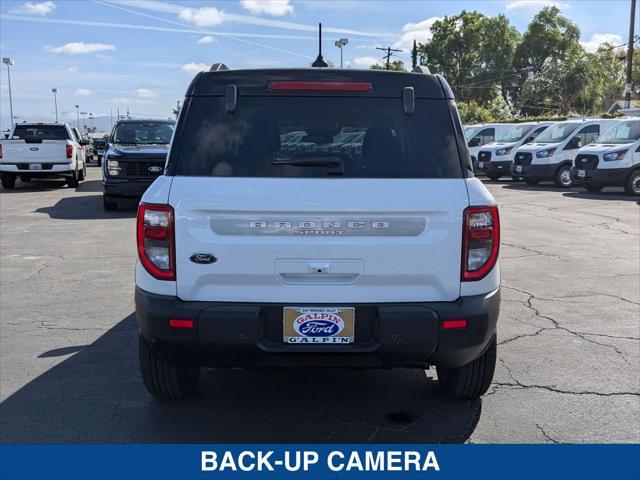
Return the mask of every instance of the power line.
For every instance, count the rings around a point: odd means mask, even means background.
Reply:
[[[390,70],[390,59],[393,54],[398,52],[402,52],[402,50],[398,49],[393,49],[389,46],[385,48],[381,47],[376,47],[376,49],[384,51],[388,53],[382,58],[386,60],[386,70]]]

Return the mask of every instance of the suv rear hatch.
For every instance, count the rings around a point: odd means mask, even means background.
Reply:
[[[460,288],[463,211],[469,204],[458,145],[463,136],[451,101],[437,76],[360,72],[323,74],[307,73],[313,80],[250,72],[219,72],[201,75],[194,81],[169,158],[168,173],[174,175],[169,200],[175,216],[177,296],[184,300],[243,302],[338,303],[453,301],[459,297]],[[403,98],[403,87],[414,86],[415,99]],[[197,259],[215,257],[215,263],[201,264]],[[414,104],[413,112],[402,107],[408,101]]]

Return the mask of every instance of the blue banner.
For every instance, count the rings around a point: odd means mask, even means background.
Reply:
[[[513,479],[640,479],[640,445],[358,445],[354,444],[332,445],[267,445],[0,445],[0,479],[7,479],[176,479],[284,479],[312,480],[339,479]]]

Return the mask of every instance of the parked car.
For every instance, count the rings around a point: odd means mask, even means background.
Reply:
[[[493,123],[495,124],[483,124],[464,126],[464,135],[467,140],[467,144],[473,166],[477,161],[477,157],[480,147],[495,141],[496,138],[501,136],[512,127],[512,124]]]
[[[102,162],[102,159],[104,155],[109,138],[109,133],[101,137],[93,138],[93,153],[96,157],[98,166],[101,166]]]
[[[597,192],[606,186],[624,186],[626,194],[640,196],[640,119],[628,119],[620,122],[610,128],[592,143],[581,148],[577,153],[571,173],[571,178],[576,184],[581,185],[589,192]]]
[[[520,146],[531,142],[553,122],[529,122],[525,123],[515,124],[508,130],[496,138],[496,140],[481,147],[478,152],[478,158],[474,166],[476,174],[483,174],[492,180],[496,180],[505,175],[511,175],[511,167],[515,152]]]
[[[86,177],[86,163],[84,153],[84,142],[68,124],[39,122],[35,123],[24,122],[14,126],[9,138],[0,140],[0,172],[2,186],[6,189],[13,189],[18,176],[22,182],[27,182],[34,178],[50,178],[61,177],[65,179],[68,186],[76,188]]]
[[[189,87],[164,172],[142,196],[137,219],[136,313],[140,329],[139,352],[141,375],[150,393],[160,398],[176,399],[194,390],[201,367],[406,367],[422,369],[435,364],[440,385],[455,397],[474,398],[484,394],[492,380],[496,358],[496,326],[500,300],[498,256],[500,229],[496,200],[474,175],[453,95],[445,80],[438,75],[368,70],[286,69],[200,72]],[[357,164],[351,158],[322,150],[341,129],[363,133],[362,158]],[[293,155],[282,151],[281,137],[291,131],[305,131],[316,146]]]
[[[528,185],[535,185],[542,181],[553,181],[557,187],[566,188],[571,187],[573,183],[570,174],[570,169],[577,151],[584,145],[591,143],[602,132],[618,120],[609,119],[576,119],[554,123],[536,138],[534,143],[523,145],[516,150],[511,170],[512,176],[523,179]]]
[[[174,124],[173,120],[137,120],[127,119],[116,122],[109,139],[102,166],[103,180],[103,205],[106,210],[117,210],[119,200],[132,199],[139,199],[156,178],[163,172],[169,145],[173,132]]]

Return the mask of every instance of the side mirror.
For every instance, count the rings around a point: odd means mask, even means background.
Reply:
[[[470,140],[469,139],[468,145],[469,147],[473,147],[480,146],[480,139],[479,137],[475,137]]]
[[[571,150],[581,148],[582,144],[580,138],[576,136],[571,139],[567,144],[565,148],[565,150]]]
[[[527,137],[523,143],[523,144],[527,144],[532,142],[533,141],[535,137],[534,136],[530,136],[528,137]]]

